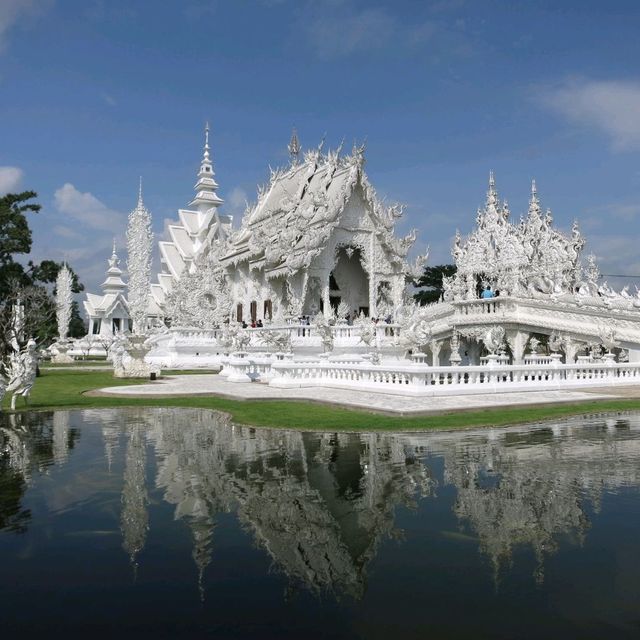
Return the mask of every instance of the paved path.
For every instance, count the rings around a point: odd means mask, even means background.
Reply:
[[[93,394],[127,397],[135,396],[162,397],[197,395],[214,395],[241,400],[304,400],[399,415],[415,415],[475,409],[587,401],[617,397],[635,397],[624,393],[625,387],[617,390],[598,388],[583,390],[552,390],[421,398],[350,390],[323,388],[277,389],[261,383],[232,383],[223,378],[208,373],[170,377],[143,385],[113,387],[100,389]],[[640,396],[640,389],[634,389]]]

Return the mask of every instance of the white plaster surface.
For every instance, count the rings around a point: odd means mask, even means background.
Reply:
[[[116,396],[132,397],[136,396],[199,395],[218,395],[242,400],[259,399],[287,399],[316,401],[375,411],[409,415],[436,412],[536,404],[575,402],[612,397],[612,390],[595,389],[591,391],[551,390],[490,394],[420,398],[342,389],[318,388],[279,389],[258,383],[241,384],[229,382],[220,376],[208,374],[192,374],[172,377],[141,385],[100,388],[100,393]]]

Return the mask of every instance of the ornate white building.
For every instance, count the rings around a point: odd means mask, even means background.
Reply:
[[[230,216],[221,215],[218,210],[223,201],[217,196],[207,130],[204,153],[190,210],[179,210],[179,220],[168,228],[172,240],[160,243],[163,270],[152,289],[154,297],[174,326],[209,328],[220,325],[229,318],[245,322],[310,315],[336,308],[342,301],[349,314],[386,315],[403,302],[407,281],[421,268],[422,260],[410,267],[405,258],[415,239],[415,231],[404,238],[395,238],[393,227],[402,214],[401,206],[384,206],[364,173],[364,148],[354,148],[350,155],[341,156],[340,149],[323,154],[321,148],[307,152],[301,160],[299,144],[295,132],[289,146],[291,161],[288,167],[271,171],[269,184],[259,189],[257,204],[247,207],[240,228],[233,232]]]
[[[122,272],[114,240],[112,256],[108,261],[108,267],[105,280],[101,286],[103,293],[102,295],[87,293],[83,304],[89,320],[88,334],[105,338],[110,337],[117,333],[130,331],[128,303],[125,294],[127,286],[122,278]]]

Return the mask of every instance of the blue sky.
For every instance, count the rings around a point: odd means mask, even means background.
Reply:
[[[37,191],[44,210],[32,219],[35,258],[68,259],[91,289],[101,281],[113,235],[123,244],[127,213],[135,204],[139,174],[157,234],[190,198],[201,153],[203,123],[211,122],[215,169],[226,209],[240,219],[245,199],[254,200],[257,184],[267,180],[269,166],[283,165],[292,125],[297,127],[303,147],[316,146],[325,133],[329,146],[367,140],[367,173],[381,196],[408,205],[400,231],[419,229],[418,250],[431,246],[431,264],[449,261],[450,241],[457,227],[465,234],[472,229],[476,208],[483,203],[489,169],[495,172],[501,197],[508,198],[514,217],[526,210],[530,179],[535,177],[543,206],[551,208],[558,225],[567,228],[576,217],[605,273],[640,274],[640,69],[640,3],[629,1],[478,1],[238,0],[130,1],[108,0],[0,0],[0,191],[30,189]]]

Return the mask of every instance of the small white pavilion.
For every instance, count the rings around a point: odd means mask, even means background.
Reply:
[[[88,335],[105,338],[120,332],[128,332],[130,328],[130,320],[127,300],[125,294],[127,286],[122,278],[122,271],[119,266],[120,260],[117,255],[114,241],[112,256],[108,261],[108,267],[105,280],[101,285],[103,295],[87,293],[83,304],[89,320]]]

